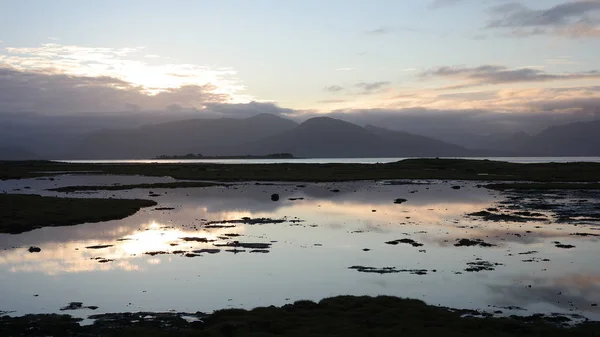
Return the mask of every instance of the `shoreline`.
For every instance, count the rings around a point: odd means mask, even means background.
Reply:
[[[407,159],[397,162],[382,164],[235,164],[190,163],[106,164],[61,163],[48,161],[30,161],[0,162],[0,180],[32,178],[72,173],[85,174],[111,174],[118,175],[167,176],[182,180],[250,181],[336,182],[341,181],[410,179],[501,181],[566,182],[600,182],[600,163],[543,163],[521,164],[498,161],[459,159]]]
[[[324,299],[317,302],[302,300],[279,307],[260,307],[249,310],[241,309],[221,309],[209,314],[199,313],[147,312],[130,312],[103,314],[87,316],[94,322],[87,325],[79,325],[84,320],[69,315],[49,314],[26,315],[18,317],[0,316],[0,327],[10,336],[211,336],[281,335],[292,336],[304,336],[314,334],[325,336],[352,336],[402,334],[425,336],[438,336],[442,334],[468,336],[479,336],[486,334],[497,336],[561,336],[567,333],[571,336],[593,336],[600,327],[600,322],[573,322],[571,318],[563,315],[499,316],[504,313],[498,309],[494,314],[472,310],[462,310],[428,305],[419,300],[387,296],[370,297],[366,296],[338,296]],[[82,303],[70,303],[76,308]]]

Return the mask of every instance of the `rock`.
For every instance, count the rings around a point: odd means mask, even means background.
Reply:
[[[33,246],[29,247],[28,251],[31,253],[36,253],[41,252],[41,248]]]
[[[102,249],[106,248],[113,247],[113,245],[93,245],[95,246],[90,246],[84,247],[87,249]]]
[[[452,189],[458,190],[461,189],[461,186],[459,186],[455,185],[457,186],[452,186]]]
[[[218,249],[201,249],[199,250],[194,250],[193,252],[198,254],[202,253],[215,254],[220,252],[222,250]]]
[[[74,310],[87,309],[94,310],[98,309],[98,306],[83,306],[83,303],[81,302],[72,302],[67,305],[67,306],[60,308],[61,311]]]
[[[562,244],[558,242],[556,242],[555,245],[555,247],[565,249],[571,249],[576,247],[573,245],[566,244]]]
[[[144,254],[152,256],[159,255],[163,255],[168,253],[164,251],[152,251],[150,252],[145,252]]]
[[[428,270],[420,269],[398,269],[395,267],[385,267],[381,268],[361,266],[352,266],[347,269],[353,269],[363,273],[371,273],[384,274],[401,273],[406,272],[415,275],[427,275]]]
[[[412,245],[414,247],[419,247],[424,245],[411,239],[400,239],[398,240],[397,240],[386,242],[386,244],[393,245],[398,245],[399,243],[403,243]]]
[[[214,241],[215,240],[208,240],[207,238],[199,237],[182,237],[180,239],[186,242],[197,242],[206,243]]]
[[[271,200],[275,202],[278,201],[279,201],[280,196],[278,196],[280,195],[276,193],[271,195]]]
[[[235,241],[224,244],[215,244],[215,246],[220,247],[234,247],[238,248],[255,249],[267,249],[271,248],[271,244],[269,243],[247,243]]]
[[[504,264],[497,263],[493,263],[488,261],[482,261],[478,259],[477,261],[467,263],[467,268],[463,271],[470,272],[490,271],[494,271],[496,266],[500,266]]]
[[[399,198],[394,200],[394,204],[401,204],[408,201],[407,199]]]
[[[472,246],[491,247],[496,246],[493,244],[487,243],[480,239],[473,239],[475,240],[467,239],[458,239],[456,244],[453,245],[457,247],[465,246],[469,247]]]

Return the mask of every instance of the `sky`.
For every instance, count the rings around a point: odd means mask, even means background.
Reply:
[[[242,115],[259,111],[299,116],[322,114],[362,116],[441,116],[445,118],[466,114],[474,118],[511,120],[516,123],[524,118],[600,118],[600,0],[301,0],[169,0],[53,0],[0,0],[0,114],[34,113],[47,115],[121,113],[150,111],[189,112],[201,116],[213,112]]]

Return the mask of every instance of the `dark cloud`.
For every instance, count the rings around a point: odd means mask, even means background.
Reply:
[[[583,15],[595,11],[600,11],[600,1],[578,1],[576,2],[569,2],[557,5],[547,9],[537,10],[531,9],[523,5],[516,3],[504,4],[493,8],[492,12],[498,16],[490,21],[487,26],[493,28],[504,27],[528,27],[551,26],[557,26],[570,23],[572,19],[581,19]]]
[[[519,3],[510,3],[496,6],[491,9],[491,17],[486,27],[492,29],[508,29],[510,35],[519,37],[535,35],[550,34],[560,35],[572,37],[600,37],[600,21],[597,14],[600,13],[600,1],[572,1],[562,3],[546,9],[532,9]]]
[[[376,82],[361,82],[356,84],[355,87],[361,89],[360,95],[361,94],[373,94],[379,92],[389,86],[392,83],[385,81],[380,81]]]
[[[333,93],[336,93],[344,90],[344,88],[338,85],[331,85],[333,86],[329,86],[325,87],[325,91]]]
[[[129,110],[154,110],[177,106],[184,107],[198,107],[207,103],[222,102],[227,101],[229,97],[215,92],[216,88],[212,85],[189,85],[166,90],[154,95],[147,94],[143,89],[122,80],[110,77],[89,77],[50,73],[28,72],[5,67],[0,69],[0,112],[33,112],[59,114],[70,113],[109,112]]]
[[[470,68],[466,67],[441,67],[423,72],[419,76],[423,78],[438,77],[443,77],[463,80],[469,83],[456,85],[449,88],[450,89],[462,88],[471,86],[493,84],[517,83],[522,82],[542,82],[566,80],[587,79],[593,79],[600,78],[600,71],[593,71],[574,73],[551,74],[539,69],[529,68],[509,69],[508,67],[495,65],[484,65],[482,66]]]

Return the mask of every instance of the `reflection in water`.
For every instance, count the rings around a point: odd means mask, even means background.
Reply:
[[[515,284],[509,285],[490,285],[490,291],[494,296],[493,300],[500,306],[518,306],[533,309],[543,308],[547,311],[579,311],[581,310],[594,313],[596,317],[600,316],[600,308],[597,307],[600,302],[600,275],[596,274],[571,274],[561,276],[556,278],[524,277],[520,278]]]
[[[0,254],[0,266],[10,266],[10,272],[41,272],[48,275],[56,275],[62,273],[70,273],[92,271],[105,271],[113,269],[118,269],[128,271],[142,271],[143,267],[130,260],[150,252],[168,252],[209,248],[213,246],[196,242],[184,242],[180,238],[197,236],[199,232],[184,231],[160,224],[152,221],[133,234],[124,236],[106,247],[97,249],[88,247],[105,245],[105,241],[90,240],[72,241],[65,243],[48,243],[41,246],[41,252],[33,254],[28,252],[25,248],[8,250]],[[229,228],[212,230],[208,232],[202,232],[202,237],[210,241],[217,241],[222,234],[241,233],[241,228]],[[158,264],[159,260],[153,258],[151,264]]]
[[[252,307],[262,305],[281,305],[297,299],[314,299],[345,294],[368,295],[386,294],[423,299],[429,303],[453,307],[486,309],[490,306],[518,306],[535,311],[579,312],[600,320],[600,313],[591,305],[600,300],[596,237],[573,236],[574,232],[593,232],[594,226],[557,223],[549,210],[544,220],[523,223],[486,221],[466,214],[504,205],[506,198],[497,192],[475,187],[476,183],[453,182],[416,185],[393,185],[371,182],[347,183],[258,185],[243,182],[234,186],[153,191],[161,209],[145,209],[127,219],[69,227],[44,228],[18,235],[0,235],[0,310],[15,310],[17,315],[32,312],[54,312],[67,303],[77,301],[99,306],[98,312],[139,311],[207,311],[227,307]],[[95,184],[111,184],[111,178],[63,176],[52,182],[35,180],[0,182],[0,190],[29,186],[33,193],[61,195],[41,190],[51,187],[84,184],[87,178]],[[350,266],[429,271],[424,275],[359,273]],[[72,195],[102,197],[148,198],[148,189]],[[252,249],[220,246],[234,242],[272,244],[268,254],[249,253]],[[468,264],[474,261],[499,263],[495,271],[467,272]],[[454,247],[458,239],[482,239],[493,247]],[[385,242],[409,238],[425,245],[420,247],[402,243],[391,245]],[[270,223],[252,221],[230,223],[245,218],[259,218],[283,220]],[[572,244],[577,247],[569,250],[557,248],[553,241]],[[280,202],[270,201],[271,193],[280,193]],[[29,246],[39,246],[42,252],[28,253]],[[397,197],[409,200],[401,205],[392,203]],[[460,190],[451,189],[454,184],[463,185]],[[92,249],[86,247],[104,245],[109,247]],[[210,253],[202,249],[220,249]],[[121,183],[132,183],[121,178]]]

